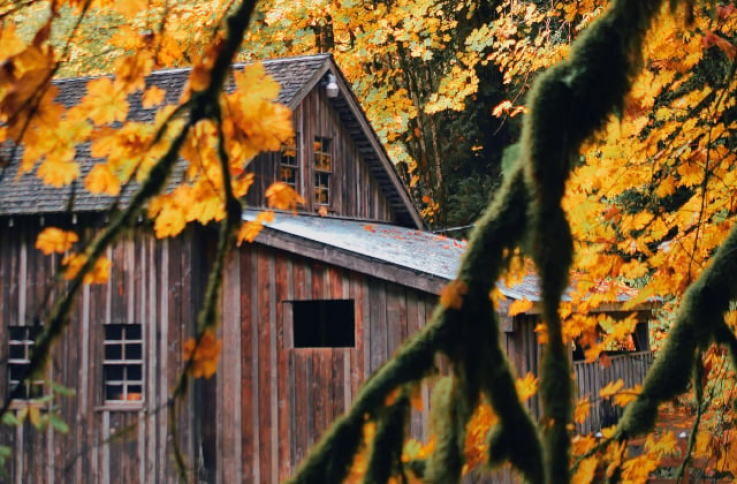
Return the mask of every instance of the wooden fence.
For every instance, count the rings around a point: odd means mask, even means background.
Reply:
[[[633,388],[636,384],[641,384],[654,359],[652,351],[643,351],[609,356],[610,364],[604,368],[599,361],[591,363],[582,362],[574,362],[574,368],[577,384],[577,398],[589,397],[591,409],[588,419],[582,424],[577,425],[577,432],[584,434],[615,424],[623,412],[622,407],[613,405],[611,399],[603,399],[599,398],[599,392],[604,386],[621,378],[624,383],[623,389]]]

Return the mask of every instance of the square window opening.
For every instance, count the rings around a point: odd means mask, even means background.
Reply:
[[[105,335],[104,346],[103,376],[104,380],[104,398],[106,402],[133,401],[139,401],[143,399],[143,339],[142,326],[139,322],[132,324],[113,324],[105,325],[104,331]]]
[[[8,328],[9,335],[7,369],[8,375],[8,391],[12,391],[20,385],[17,398],[19,400],[29,400],[42,397],[44,392],[44,380],[38,380],[26,381],[21,386],[21,381],[26,374],[29,365],[36,339],[43,329],[39,326],[12,326]]]
[[[300,184],[300,176],[299,155],[297,145],[297,136],[287,144],[282,146],[280,155],[279,178],[280,181],[290,186],[299,193],[298,188]]]
[[[355,305],[353,300],[313,300],[311,301],[292,301],[294,348],[355,348]]]
[[[313,145],[314,155],[314,181],[313,200],[315,204],[322,205],[330,205],[330,179],[332,172],[332,144],[330,138],[315,137]]]

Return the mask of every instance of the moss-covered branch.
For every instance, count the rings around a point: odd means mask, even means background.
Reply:
[[[724,315],[729,309],[729,302],[737,298],[737,280],[734,276],[737,271],[737,228],[733,227],[727,239],[712,258],[710,264],[686,292],[667,340],[645,379],[641,393],[636,400],[629,405],[617,427],[617,436],[620,440],[649,432],[654,427],[659,405],[686,391],[690,380],[691,370],[700,351],[705,350],[711,342],[727,342],[734,361],[736,345],[730,343],[735,340],[724,321]]]

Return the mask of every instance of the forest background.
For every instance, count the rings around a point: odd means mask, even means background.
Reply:
[[[242,92],[227,95],[227,113],[196,114],[218,93],[228,62],[332,51],[431,228],[463,237],[507,179],[514,179],[529,102],[526,96],[542,71],[570,57],[572,43],[606,12],[610,1],[379,1],[343,0],[325,1],[263,0],[251,10],[233,1],[186,2],[79,0],[46,2],[8,0],[0,4],[0,141],[11,140],[25,147],[22,168],[59,187],[81,177],[73,158],[76,144],[91,141],[98,154],[108,158],[83,179],[88,191],[115,195],[130,178],[155,178],[158,161],[178,152],[195,166],[192,184],[171,195],[155,196],[147,208],[159,236],[177,235],[187,222],[225,222],[223,231],[252,241],[253,226],[235,227],[232,202],[250,186],[241,162],[261,150],[276,150],[289,135],[288,112],[271,103],[277,88],[256,69],[241,77]],[[735,211],[734,129],[737,125],[734,94],[736,9],[731,2],[665,2],[662,16],[646,25],[630,70],[637,73],[630,90],[576,153],[562,200],[570,225],[578,283],[573,303],[582,312],[617,297],[602,281],[618,281],[640,290],[632,305],[656,297],[665,302],[653,339],[665,338],[686,289],[700,276],[733,227]],[[724,346],[702,345],[694,352],[701,377],[693,388],[698,418],[688,448],[717,475],[737,472],[737,447],[733,430],[734,369]],[[644,453],[627,461],[622,447],[597,445],[591,435],[573,441],[573,476],[589,482],[601,460],[609,473],[635,482],[654,469],[663,455],[677,450],[672,434],[652,435]],[[193,66],[190,95],[180,110],[166,105],[153,125],[129,123],[114,131],[109,126],[126,118],[128,94],[142,88],[142,78],[154,68]],[[635,320],[620,322],[574,314],[564,305],[561,341],[583,344],[589,361],[630,333]],[[66,277],[78,284],[106,276],[100,248],[116,236],[110,229],[80,253],[65,260]],[[57,77],[108,74],[116,77],[91,80],[81,105],[67,110],[54,102],[55,88],[48,83]],[[464,451],[469,466],[484,460],[486,428],[497,421],[490,406],[475,413]],[[65,252],[78,241],[72,233],[46,232],[39,249]],[[217,322],[205,310],[190,351],[195,356],[210,341],[204,336]],[[224,33],[224,18],[251,19],[250,29],[241,26],[242,41]],[[201,375],[208,362],[192,358],[175,393],[186,391],[187,375]],[[461,278],[447,291],[446,310],[464,299],[466,285]],[[625,406],[641,389],[620,389],[615,383],[607,392]],[[275,206],[290,206],[297,197],[283,191],[273,197]],[[163,104],[163,93],[150,88],[143,99],[152,106]],[[207,148],[212,158],[196,166],[192,152]],[[407,446],[408,458],[423,457],[431,449]],[[585,419],[586,401],[564,411]],[[510,281],[528,265],[513,257]],[[255,112],[269,129],[254,130],[250,112]],[[524,395],[537,390],[536,380],[518,385]],[[737,324],[737,314],[728,311],[725,322],[732,330]],[[200,174],[223,182],[214,186],[197,181]],[[62,320],[66,309],[57,306],[49,312]],[[725,344],[733,340],[708,336]],[[154,197],[155,181],[147,186]]]

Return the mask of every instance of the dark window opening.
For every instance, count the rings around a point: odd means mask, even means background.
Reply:
[[[41,331],[41,327],[35,326],[13,326],[8,328],[9,332],[8,365],[7,363],[9,391],[11,391],[18,386],[28,370],[35,340]],[[28,400],[43,397],[44,384],[43,380],[34,380],[23,383],[19,389],[17,399],[22,400]]]
[[[353,300],[318,300],[314,301],[292,301],[294,348],[346,348],[355,347],[355,312]]]
[[[138,401],[143,399],[143,347],[142,324],[111,324],[105,326],[104,356],[103,367],[105,401]]]

